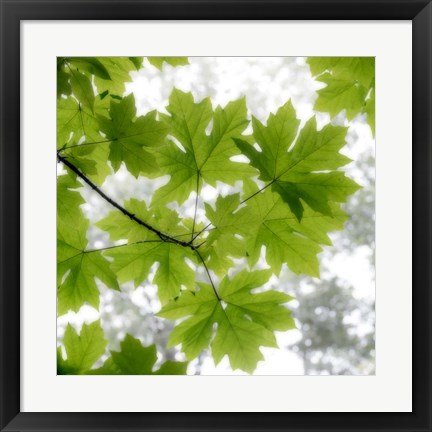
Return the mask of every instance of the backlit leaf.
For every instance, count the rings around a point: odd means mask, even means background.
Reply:
[[[60,348],[58,348],[57,373],[60,375],[77,374],[82,374],[92,367],[100,357],[104,354],[107,343],[104,337],[105,336],[98,320],[90,324],[84,324],[79,334],[76,331],[70,324],[67,325],[63,341],[67,358],[63,359]]]
[[[283,198],[300,222],[304,212],[303,201],[315,211],[332,216],[331,202],[345,202],[350,194],[357,190],[358,186],[341,172],[335,170],[349,163],[350,159],[338,152],[345,144],[346,129],[329,125],[318,131],[315,118],[310,119],[301,130],[294,144],[294,138],[297,133],[298,125],[292,105],[289,101],[274,114],[270,115],[266,126],[257,120],[253,119],[254,134],[261,151],[244,141],[236,139],[235,141],[240,150],[248,157],[252,165],[258,169],[262,180]]]
[[[250,177],[255,173],[248,165],[232,162],[229,158],[240,153],[231,138],[240,137],[247,124],[245,99],[241,99],[230,103],[224,108],[218,107],[214,112],[208,98],[196,103],[191,94],[174,89],[170,97],[170,102],[167,109],[171,116],[164,115],[163,119],[175,140],[158,150],[158,160],[162,173],[171,175],[170,182],[158,190],[153,199],[155,203],[166,203],[171,201],[184,202],[192,191],[200,191],[203,181],[215,187],[217,181],[233,184],[240,178]],[[209,135],[205,132],[213,120],[213,126]]]
[[[157,368],[155,366],[157,359],[157,354],[155,344],[145,348],[139,340],[127,334],[125,338],[120,345],[121,351],[111,351],[111,356],[105,362],[102,367],[88,372],[93,375],[181,375],[186,373],[187,362],[166,361]]]
[[[70,81],[74,94],[78,100],[83,106],[87,108],[93,113],[95,96],[91,82],[87,76],[77,71],[73,71],[71,68],[71,76]]]
[[[99,117],[99,122],[101,130],[110,142],[110,148],[109,159],[115,171],[119,169],[122,162],[124,162],[129,171],[137,178],[140,173],[149,174],[153,174],[158,171],[156,158],[146,148],[160,146],[166,137],[167,129],[165,125],[156,119],[156,111],[151,112],[144,116],[136,118],[135,98],[132,94],[122,99],[119,103],[112,99],[109,114],[111,119]]]
[[[190,361],[196,357],[202,350],[210,345],[215,362],[219,363],[226,354],[233,369],[241,369],[250,373],[256,368],[257,362],[263,359],[259,346],[277,347],[276,341],[273,330],[285,330],[295,327],[290,311],[283,305],[291,300],[291,296],[275,291],[267,291],[256,294],[251,293],[252,289],[263,285],[270,278],[271,272],[265,270],[252,272],[243,271],[232,278],[225,277],[220,284],[217,297],[212,287],[207,284],[200,284],[200,288],[197,292],[184,291],[179,298],[172,301],[163,307],[159,315],[171,319],[187,318],[175,327],[171,335],[169,345],[181,344],[182,350]]]

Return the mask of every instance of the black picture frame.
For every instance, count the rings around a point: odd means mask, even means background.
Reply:
[[[1,344],[0,359],[1,379],[0,388],[0,431],[243,431],[432,431],[431,410],[431,335],[431,191],[432,166],[431,161],[431,113],[432,6],[430,1],[420,0],[144,0],[56,0],[0,0],[1,28],[1,96],[0,194],[1,215],[0,234],[1,246],[0,265],[1,293],[0,308]],[[129,19],[247,20],[412,20],[413,38],[413,230],[413,413],[40,413],[20,412],[20,144],[20,20],[125,20]]]

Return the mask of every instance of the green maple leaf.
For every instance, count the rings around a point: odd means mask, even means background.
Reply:
[[[80,72],[70,69],[71,75],[70,81],[73,92],[75,96],[82,105],[87,108],[93,113],[95,97],[93,89],[92,84],[88,77]]]
[[[347,214],[336,205],[332,204],[332,216],[327,216],[306,206],[301,223],[278,194],[267,189],[246,202],[246,206],[241,206],[239,193],[217,198],[215,209],[206,204],[206,214],[214,227],[210,232],[203,247],[203,251],[211,268],[216,264],[216,273],[221,274],[233,265],[229,258],[247,257],[250,266],[256,265],[260,256],[262,246],[266,246],[266,259],[275,274],[279,274],[283,263],[286,263],[294,273],[319,277],[319,264],[316,255],[322,250],[320,245],[332,245],[331,241],[328,235],[329,232],[342,229],[347,218]],[[222,264],[218,267],[219,254],[224,252]],[[256,185],[252,190],[257,191]]]
[[[121,352],[111,351],[111,357],[109,357],[101,368],[89,371],[88,373],[94,375],[181,375],[186,373],[187,363],[185,362],[165,361],[159,368],[155,370],[155,364],[157,360],[157,353],[155,345],[147,347],[143,347],[140,341],[127,334],[125,338],[120,344]]]
[[[121,240],[128,240],[129,243],[133,243],[145,240],[160,240],[155,234],[150,232],[146,227],[138,224],[123,213],[117,210],[110,212],[106,217],[96,223],[96,226],[108,232],[110,240],[114,241]],[[124,208],[142,220],[150,222],[152,216],[144,202],[136,199],[130,199],[124,203]]]
[[[249,201],[244,211],[254,218],[256,230],[251,229],[249,234],[246,238],[249,265],[254,265],[259,259],[262,246],[266,246],[266,260],[276,274],[280,273],[281,267],[285,262],[295,274],[305,274],[319,278],[319,263],[316,255],[322,250],[321,245],[331,245],[331,239],[327,236],[329,232],[342,229],[347,218],[346,213],[340,209],[338,205],[331,204],[331,217],[306,206],[300,223],[297,217],[288,207],[279,195],[267,190]]]
[[[358,187],[355,182],[346,177],[343,172],[334,171],[350,162],[349,158],[338,152],[345,144],[346,129],[329,125],[317,132],[315,118],[310,119],[301,130],[298,137],[294,142],[298,129],[298,121],[290,101],[278,110],[276,114],[270,115],[266,126],[253,117],[253,122],[254,135],[261,151],[243,140],[235,139],[237,147],[250,159],[251,165],[259,169],[260,179],[266,182],[266,187],[271,186],[272,190],[280,194],[300,222],[304,211],[303,201],[314,210],[332,216],[331,202],[345,202],[350,194],[356,191]]]
[[[177,296],[182,285],[192,288],[195,278],[194,272],[186,263],[184,258],[196,259],[190,251],[186,251],[180,246],[173,243],[165,243],[153,232],[131,220],[129,217],[118,211],[113,211],[105,218],[99,221],[96,225],[110,233],[110,240],[118,240],[127,239],[130,245],[127,249],[107,251],[107,255],[114,257],[112,267],[122,282],[132,280],[138,285],[147,279],[150,268],[156,262],[160,263],[153,282],[158,286],[158,292],[161,302],[165,303],[172,298]],[[149,209],[143,201],[132,199],[125,203],[125,208],[139,218],[166,235],[183,237],[191,235],[189,229],[182,225],[178,213],[173,210],[163,207],[156,209]]]
[[[97,95],[94,102],[93,113],[73,98],[74,97],[63,98],[57,101],[57,148],[63,148],[73,141],[76,142],[83,142],[101,141],[103,138],[100,133],[99,121],[95,116],[108,116],[109,102],[108,98],[102,98],[101,95]]]
[[[124,202],[124,208],[159,231],[167,235],[182,238],[187,236],[191,237],[191,231],[182,222],[188,222],[181,220],[177,212],[166,207],[154,208],[149,209],[145,202],[133,198]],[[104,218],[95,225],[108,232],[112,241],[123,240],[128,240],[129,243],[133,243],[148,240],[155,240],[160,241],[160,238],[154,233],[150,231],[145,227],[138,224],[122,212],[116,210],[111,212]]]
[[[142,64],[142,57],[98,57],[97,59],[106,71],[110,79],[106,79],[101,76],[95,76],[94,82],[99,93],[102,93],[106,91],[113,95],[122,96],[125,91],[125,83],[132,81],[130,72],[136,70],[138,65]]]
[[[152,201],[159,204],[173,201],[184,202],[192,191],[200,191],[203,181],[215,187],[217,181],[233,184],[240,179],[254,174],[253,170],[246,164],[239,164],[231,161],[229,158],[239,153],[231,138],[240,137],[247,124],[245,99],[241,99],[230,103],[223,109],[219,107],[213,112],[209,99],[205,99],[198,103],[194,103],[193,95],[174,89],[170,97],[167,110],[170,114],[161,117],[170,129],[170,133],[183,148],[181,148],[173,141],[158,150],[158,162],[163,174],[169,174],[171,178],[166,185],[157,190]],[[213,126],[209,136],[205,131],[212,120]]]
[[[62,375],[75,375],[79,374],[102,375],[177,375],[186,373],[187,363],[183,362],[167,361],[161,364],[158,369],[154,370],[157,359],[156,346],[143,347],[141,342],[128,334],[121,343],[121,352],[111,351],[111,355],[104,363],[102,367],[95,369],[91,369],[105,352],[107,344],[99,320],[89,324],[84,324],[79,335],[71,325],[67,325],[63,341],[67,357],[64,360],[60,346],[57,350],[57,374]]]
[[[67,260],[59,262],[57,267],[59,276],[63,276],[69,272],[61,283],[58,290],[58,314],[61,315],[68,312],[69,310],[78,311],[83,304],[87,303],[97,309],[99,306],[99,291],[95,281],[95,277],[99,279],[109,287],[113,289],[119,289],[117,280],[109,265],[109,262],[102,256],[100,252],[93,252],[89,253],[76,249],[76,256],[71,256]],[[63,239],[59,233],[59,239],[58,248],[63,250],[74,246],[62,244]],[[61,255],[62,251],[58,253]]]
[[[86,373],[104,353],[108,342],[105,340],[103,331],[100,325],[100,321],[96,321],[90,324],[84,324],[79,335],[69,323],[66,328],[63,341],[65,348],[67,358],[63,359],[60,348],[57,349],[57,372],[59,375],[78,374]]]
[[[62,315],[70,310],[77,311],[86,302],[98,309],[99,304],[99,291],[96,285],[95,276],[112,289],[119,289],[117,280],[109,265],[108,261],[102,256],[100,251],[85,251],[88,243],[86,236],[89,224],[79,207],[83,201],[79,193],[69,189],[75,187],[77,182],[67,176],[60,176],[58,187],[58,197],[57,248],[58,314]]]
[[[328,85],[322,89],[318,90],[319,97],[316,102],[314,108],[315,110],[328,112],[332,118],[345,109],[348,120],[352,120],[357,115],[362,112],[368,90],[356,81],[339,79],[329,74],[325,74],[319,77],[319,81],[323,82]]]
[[[70,259],[83,250],[87,244],[86,234],[90,222],[85,218],[80,206],[85,202],[82,196],[75,189],[81,186],[72,176],[66,175],[62,175],[57,178],[57,259],[59,263]],[[58,270],[58,276],[60,279],[63,275]]]
[[[100,127],[95,115],[106,115],[109,104],[98,96],[95,99],[94,110],[94,114],[84,107],[79,104],[74,98],[70,97],[66,99],[59,99],[57,103],[57,148],[61,151],[63,156],[70,158],[71,162],[76,166],[94,182],[100,186],[111,171],[107,163],[109,151],[106,141],[100,134]],[[76,144],[80,141],[80,145]]]
[[[289,310],[282,305],[292,299],[289,295],[274,291],[267,291],[252,295],[251,290],[264,284],[272,273],[266,270],[252,272],[242,271],[231,279],[226,277],[220,282],[218,298],[210,285],[201,283],[199,291],[194,292],[188,291],[183,292],[179,298],[172,301],[162,308],[160,316],[171,319],[187,318],[175,327],[170,337],[169,346],[181,344],[186,357],[190,360],[196,357],[202,350],[210,345],[215,362],[219,363],[226,354],[233,369],[239,368],[251,374],[256,367],[257,362],[263,359],[260,346],[277,347],[273,331],[294,328],[294,323]],[[217,331],[213,331],[214,324],[217,324]]]
[[[116,274],[121,283],[128,281],[133,280],[136,286],[148,278],[150,269],[155,262],[159,262],[159,266],[155,273],[154,282],[158,287],[158,295],[162,305],[179,294],[182,285],[191,288],[195,280],[195,273],[188,265],[184,258],[188,258],[193,261],[196,259],[192,252],[176,244],[158,240],[150,241],[137,244],[126,245],[119,249],[113,249],[105,252],[106,255],[115,259],[110,266]]]
[[[244,270],[235,275],[232,279],[225,277],[222,281],[219,287],[219,293],[222,299],[233,309],[237,309],[244,313],[254,321],[269,330],[274,331],[283,331],[295,328],[295,324],[290,312],[286,307],[282,305],[292,300],[292,297],[284,293],[272,290],[252,294],[251,290],[257,287],[260,287],[267,282],[272,273],[270,270],[263,270],[252,272]]]
[[[147,148],[160,146],[164,141],[167,131],[166,125],[156,119],[156,112],[153,111],[144,116],[135,119],[136,115],[135,101],[133,93],[118,102],[114,100],[111,101],[109,114],[111,118],[99,117],[99,125],[106,138],[111,141],[110,146],[109,158],[115,172],[119,169],[123,161],[128,169],[136,178],[141,172],[147,175],[152,174],[158,171],[156,158],[153,155]]]
[[[372,85],[375,77],[375,59],[372,57],[309,57],[308,62],[310,66],[312,74],[315,76],[327,71],[332,73],[333,76],[341,80],[356,81],[360,83],[363,87],[368,88]]]
[[[143,57],[98,57],[97,59],[106,71],[110,78],[111,79],[106,79],[100,74],[95,74],[95,79],[94,81],[99,93],[102,93],[106,91],[113,95],[121,96],[125,91],[125,83],[133,81],[130,72],[140,70],[143,65]],[[161,69],[164,62],[173,66],[179,66],[188,64],[188,60],[187,57],[147,57],[150,63]]]
[[[318,81],[324,82],[328,86],[318,91],[318,98],[315,103],[314,109],[320,111],[328,112],[332,117],[344,110],[346,111],[347,119],[351,120],[359,114],[367,113],[367,120],[371,127],[373,135],[375,132],[375,113],[374,108],[375,100],[375,59],[371,57],[311,57],[307,59],[312,73]]]
[[[78,69],[78,70],[85,71],[92,75],[99,77],[105,80],[112,80],[108,70],[98,58],[94,57],[69,57],[66,61]]]
[[[201,250],[208,263],[209,267],[220,276],[224,274],[233,264],[232,258],[240,258],[246,256],[246,246],[244,240],[237,236],[247,236],[251,230],[253,231],[256,225],[255,221],[251,218],[249,213],[243,210],[237,211],[240,205],[240,194],[233,194],[225,197],[219,196],[216,201],[214,210],[209,204],[205,203],[206,216],[213,226],[209,233]]]
[[[98,176],[97,162],[93,156],[94,149],[90,146],[76,145],[72,144],[70,148],[64,153],[69,161],[83,173],[90,178],[94,178]],[[98,180],[101,182],[102,178]]]
[[[85,202],[80,193],[74,190],[81,187],[81,185],[73,176],[67,175],[62,175],[57,177],[57,223],[65,225],[66,227],[73,226],[78,221],[82,222],[83,216],[80,206]]]
[[[179,66],[188,65],[189,61],[187,57],[147,57],[148,62],[157,68],[161,70],[162,70],[163,64],[165,63],[174,67]]]
[[[99,123],[95,115],[107,115],[109,104],[107,99],[103,99],[99,96],[95,96],[94,113],[82,105],[72,97],[57,100],[57,148],[63,148],[72,142],[76,143],[81,142],[84,137],[84,142],[100,141],[104,139],[100,134],[100,130]]]

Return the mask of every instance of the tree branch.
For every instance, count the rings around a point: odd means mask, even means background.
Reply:
[[[96,185],[77,168],[77,167],[66,159],[68,158],[61,156],[58,151],[57,155],[58,161],[62,162],[66,166],[77,175],[86,183],[107,202],[117,209],[122,213],[130,218],[130,219],[154,233],[163,241],[177,244],[184,247],[188,247],[195,251],[196,247],[191,242],[187,242],[177,239],[166,234],[160,231],[144,221],[139,218],[133,214],[109,197]]]

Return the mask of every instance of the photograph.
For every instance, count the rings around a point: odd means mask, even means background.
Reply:
[[[350,375],[375,376],[375,57],[61,57],[57,58],[56,151],[57,189],[57,375]]]

